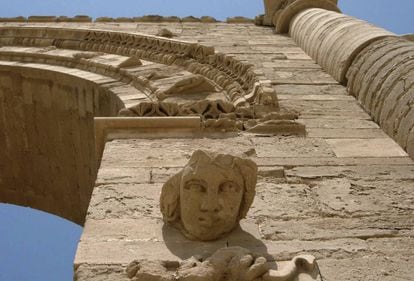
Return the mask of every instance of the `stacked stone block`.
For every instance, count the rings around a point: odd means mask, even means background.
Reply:
[[[40,69],[41,65],[16,65],[2,61],[0,65],[0,196],[1,202],[33,207],[62,217],[79,224],[83,224],[97,172],[97,162],[95,156],[94,126],[93,119],[95,115],[108,115],[115,103],[108,92],[91,82],[76,76],[58,72],[58,67]],[[85,76],[86,72],[79,71],[81,76]]]

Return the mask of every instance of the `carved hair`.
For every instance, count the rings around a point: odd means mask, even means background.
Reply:
[[[207,163],[226,169],[236,169],[243,179],[243,196],[239,211],[238,220],[239,220],[245,217],[254,199],[255,193],[255,188],[257,180],[257,166],[251,159],[245,159],[229,155],[217,154],[200,150],[196,150],[192,155],[188,164],[177,174],[168,180],[163,186],[160,199],[160,206],[164,221],[182,229],[180,214],[180,186],[182,183],[182,176],[185,169],[189,167],[194,171],[198,165]]]

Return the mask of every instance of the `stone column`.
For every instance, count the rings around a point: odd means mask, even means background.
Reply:
[[[381,28],[372,25],[364,21],[348,16],[339,13],[317,8],[304,10],[296,15],[290,23],[289,34],[305,52],[309,55],[330,74],[338,81],[342,83],[346,83],[346,73],[353,60],[360,51],[374,41],[389,36],[395,36],[395,34]]]
[[[414,80],[414,43],[409,41],[381,28],[372,25],[362,20],[323,9],[314,8],[304,10],[294,16],[290,23],[289,34],[301,48],[339,82],[348,86],[349,93],[357,97],[362,106],[381,127],[381,128],[408,152],[413,159],[414,155],[414,94],[413,90]]]

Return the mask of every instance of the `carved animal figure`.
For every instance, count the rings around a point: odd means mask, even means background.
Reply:
[[[306,275],[306,280],[317,280],[319,273],[318,267],[314,257],[306,255],[302,256],[298,256],[286,263],[283,268],[275,270],[269,268],[271,264],[262,256],[251,253],[248,249],[238,247],[221,248],[212,255],[204,260],[200,260],[194,257],[183,261],[179,264],[157,261],[133,261],[127,268],[128,277],[134,281],[297,281],[299,275]]]

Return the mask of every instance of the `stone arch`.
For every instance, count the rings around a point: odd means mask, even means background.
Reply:
[[[230,101],[236,106],[244,106],[254,103],[260,103],[262,93],[270,90],[262,84],[261,80],[255,73],[252,65],[245,63],[227,55],[216,53],[213,47],[166,38],[135,33],[133,34],[121,32],[98,30],[40,27],[23,27],[9,26],[0,28],[0,44],[7,46],[31,46],[44,47],[53,46],[60,49],[80,50],[106,53],[138,58],[167,65],[176,65],[194,74],[200,75],[216,83],[225,90]]]
[[[274,90],[256,75],[251,65],[219,53],[215,53],[214,48],[160,37],[109,31],[39,27],[0,27],[0,46],[13,46],[8,50],[4,47],[0,52],[0,71],[7,69],[0,76],[0,135],[3,145],[6,149],[2,151],[0,167],[0,198],[7,203],[33,207],[62,217],[79,224],[83,224],[95,179],[98,162],[95,151],[95,141],[93,116],[117,116],[120,110],[125,107],[125,100],[107,87],[111,82],[142,91],[148,98],[154,86],[147,80],[129,74],[121,65],[111,66],[89,61],[90,56],[111,54],[125,58],[126,66],[132,62],[138,65],[145,60],[167,66],[174,66],[213,82],[223,88],[230,102],[230,108],[256,105],[267,106],[268,97],[276,98]],[[54,50],[75,50],[80,52],[71,56],[63,57],[53,53]],[[12,50],[18,46],[39,48],[31,53]],[[213,103],[215,109],[227,108],[227,104]],[[251,112],[240,111],[241,116],[250,116]],[[270,107],[277,108],[277,104],[271,102]],[[97,81],[104,81],[100,84],[90,77],[95,77]],[[214,116],[221,114],[214,111]]]
[[[18,63],[2,61],[0,65],[0,146],[0,197],[2,202],[34,208],[54,214],[79,224],[83,224],[97,172],[97,163],[95,155],[94,116],[113,116],[124,106],[119,98],[95,82],[87,79],[87,72],[80,72],[76,75],[63,72],[61,69],[44,65]]]

